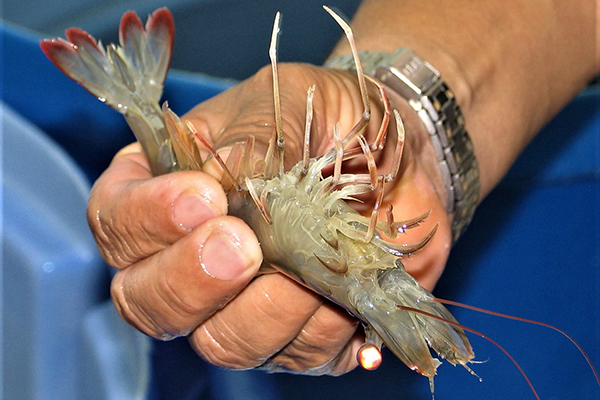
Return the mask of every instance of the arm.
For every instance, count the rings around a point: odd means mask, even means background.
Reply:
[[[597,1],[581,0],[566,2],[557,0],[457,1],[432,1],[364,0],[352,23],[359,49],[391,51],[404,46],[414,50],[438,69],[447,83],[455,92],[475,148],[481,175],[481,199],[501,180],[516,158],[538,131],[598,73],[600,66],[598,15],[600,8]],[[346,43],[342,40],[332,54],[336,55],[350,51]]]

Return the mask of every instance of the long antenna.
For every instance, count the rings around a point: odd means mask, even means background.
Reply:
[[[576,341],[576,340],[563,330],[550,324],[534,320],[529,319],[496,312],[473,306],[450,300],[435,298],[434,301],[441,303],[455,306],[503,318],[524,322],[548,328],[560,333],[573,343],[583,356],[585,359],[594,375],[598,385],[600,388],[600,378],[590,358],[580,345]]]
[[[447,319],[433,314],[426,311],[407,306],[395,305],[400,309],[417,313],[436,319],[449,324],[455,326],[479,336],[487,340],[493,344],[498,348],[509,358],[519,371],[529,386],[532,392],[535,396],[537,400],[541,400],[538,394],[530,380],[519,364],[517,362],[510,353],[494,340],[482,333],[478,331],[471,328],[465,326],[457,322],[453,321]]]

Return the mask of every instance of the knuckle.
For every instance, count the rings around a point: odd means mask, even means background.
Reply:
[[[180,331],[186,329],[187,325],[194,322],[199,323],[224,305],[227,299],[223,299],[220,303],[215,297],[211,297],[210,301],[203,295],[199,289],[202,285],[201,283],[193,284],[186,287],[182,287],[172,282],[172,274],[166,274],[157,291],[157,296],[164,308],[166,314],[171,316],[170,321],[174,329]],[[194,277],[187,277],[186,282],[197,282]]]
[[[249,82],[255,85],[259,88],[263,88],[272,84],[272,76],[271,67],[267,65],[262,67],[250,78]]]
[[[217,314],[196,329],[192,334],[190,338],[190,343],[198,355],[211,364],[222,367],[232,369],[245,369],[257,367],[265,362],[271,354],[260,354],[260,351],[253,347],[232,329],[221,321],[217,321],[219,318]]]
[[[172,287],[165,278],[157,279],[146,280],[147,271],[141,271],[149,265],[137,264],[132,268],[118,272],[113,279],[111,286],[111,297],[120,316],[127,322],[143,332],[158,339],[165,340],[187,335],[203,320],[215,310],[203,302],[186,301],[185,296],[178,292],[177,288]]]
[[[358,327],[358,321],[344,316],[340,317],[339,310],[328,305],[324,305],[319,308],[305,325],[299,334],[281,351],[273,358],[273,362],[285,369],[313,375],[335,375],[340,368],[340,363],[345,361],[348,346]],[[340,369],[347,370],[346,366]]]
[[[134,188],[121,188],[119,192],[115,193],[115,189],[101,188],[92,191],[87,210],[87,220],[99,250],[106,262],[110,265],[117,268],[124,268],[159,251],[166,246],[163,240],[152,233],[152,228],[143,224],[149,220],[139,205],[140,201],[135,197]],[[158,194],[152,201],[151,207],[155,215],[162,215],[166,213],[163,199],[164,195]]]
[[[88,222],[100,253],[107,263],[112,266],[118,268],[124,268],[144,257],[143,251],[139,246],[139,234],[130,228],[131,224],[129,221],[117,221],[110,216],[107,216],[98,209],[94,210],[88,209]]]
[[[284,275],[280,274],[267,274],[259,277],[253,281],[254,288],[261,295],[255,297],[252,305],[271,321],[279,322],[284,325],[288,325],[296,323],[301,320],[306,321],[323,303],[324,299],[313,292]]]
[[[329,374],[335,366],[335,361],[345,346],[345,343],[334,343],[332,347],[325,344],[315,344],[315,342],[305,335],[301,335],[293,341],[279,354],[272,361],[291,371],[298,371],[315,372],[318,370],[320,374]]]
[[[154,338],[163,338],[165,334],[153,321],[148,314],[143,311],[143,308],[139,307],[136,303],[130,300],[130,295],[127,294],[127,290],[118,273],[113,279],[111,286],[111,297],[116,310],[120,317],[129,324],[140,331]]]

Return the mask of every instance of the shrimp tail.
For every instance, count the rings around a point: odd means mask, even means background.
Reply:
[[[165,8],[161,8],[150,15],[144,28],[138,16],[132,11],[125,13],[121,20],[119,32],[120,46],[111,44],[105,48],[88,33],[78,28],[67,29],[66,34],[67,39],[43,39],[40,44],[42,51],[61,71],[84,87],[87,91],[112,108],[123,114],[149,159],[153,174],[158,175],[179,169],[170,141],[159,102],[163,91],[163,86],[170,64],[174,38],[174,23],[171,13]]]
[[[430,348],[442,358],[454,365],[459,364],[470,370],[466,365],[474,358],[474,352],[463,330],[448,310],[435,301],[433,296],[419,285],[404,269],[398,259],[395,267],[376,271],[361,285],[350,290],[349,299],[365,325],[366,344],[379,347],[382,342],[400,359],[410,368],[432,380],[441,361],[431,355]],[[426,315],[433,315],[439,318],[431,318]],[[411,311],[415,309],[423,313]]]

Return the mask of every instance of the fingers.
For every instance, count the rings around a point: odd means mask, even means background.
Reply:
[[[281,274],[268,274],[256,279],[225,307],[191,333],[190,342],[199,354],[211,363],[229,368],[242,369],[258,367],[268,362],[268,369],[320,374],[347,372],[356,366],[353,338],[357,327],[357,321],[342,310]]]
[[[254,233],[239,219],[227,216],[212,218],[167,248],[129,267],[119,271],[113,279],[111,290],[113,301],[121,317],[146,334],[158,338],[166,339],[187,334],[223,306],[245,286],[255,275],[262,261],[262,255]]]
[[[315,312],[305,324],[300,333],[285,347],[269,360],[267,367],[273,370],[289,371],[312,375],[341,375],[355,368],[358,364],[356,356],[357,351],[364,342],[363,330],[357,331],[358,321],[347,313],[329,302],[325,302]]]
[[[325,69],[304,64],[279,63],[280,93],[283,130],[285,134],[286,168],[289,168],[301,159],[306,112],[307,90],[314,84],[316,88],[313,104],[314,113],[311,155],[321,155],[333,145],[331,133],[334,124],[339,123],[343,135],[349,132],[361,117],[364,111],[355,77],[350,73]],[[220,95],[198,105],[183,117],[194,125],[217,150],[230,147],[237,142],[244,141],[250,134],[256,138],[255,153],[264,155],[274,129],[272,77],[270,67],[265,67],[250,78]],[[379,120],[379,107],[372,104],[374,120]]]
[[[88,205],[88,221],[102,255],[109,264],[117,268],[123,268],[154,254],[167,247],[198,226],[212,218],[227,214],[227,200],[222,188],[216,180],[201,172],[181,172],[152,178],[147,162],[138,145],[132,145],[125,148],[116,156],[110,166],[94,185]]]

